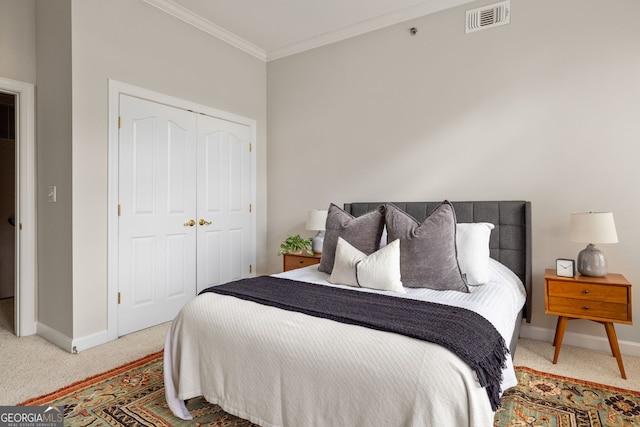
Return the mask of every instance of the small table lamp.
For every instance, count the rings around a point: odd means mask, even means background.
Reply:
[[[314,253],[322,253],[323,244],[324,238],[324,234],[326,223],[327,216],[328,210],[309,210],[307,218],[306,227],[307,230],[316,230],[319,232],[312,238],[312,249]]]
[[[577,268],[580,274],[593,277],[604,277],[607,273],[607,266],[605,258],[602,252],[596,248],[594,244],[618,243],[618,238],[612,212],[587,212],[585,213],[572,213],[570,220],[570,231],[569,240],[573,242],[588,243],[587,247],[579,253],[577,261]]]

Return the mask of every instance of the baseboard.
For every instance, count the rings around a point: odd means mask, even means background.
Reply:
[[[67,336],[63,334],[57,330],[50,327],[40,322],[37,322],[36,329],[37,335],[43,338],[51,343],[56,345],[62,349],[66,351],[71,353],[73,348],[73,342],[72,338]]]
[[[104,344],[111,341],[108,332],[105,328],[105,330],[89,335],[79,338],[73,339],[73,352],[75,353],[94,347]]]
[[[565,332],[562,344],[597,351],[610,352],[610,346],[607,338],[572,332]],[[555,335],[555,330],[549,329],[523,324],[520,331],[520,338],[532,339],[552,343]],[[640,343],[629,341],[619,340],[620,351],[624,355],[636,357],[640,357]]]
[[[110,341],[107,330],[104,330],[93,334],[78,338],[71,338],[48,326],[39,322],[37,324],[37,335],[66,351],[72,353],[77,353],[84,350],[104,344]]]

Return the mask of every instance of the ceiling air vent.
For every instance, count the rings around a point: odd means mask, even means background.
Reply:
[[[466,33],[478,31],[510,23],[510,0],[466,11]]]

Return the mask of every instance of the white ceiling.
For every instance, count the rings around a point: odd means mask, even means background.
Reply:
[[[265,61],[276,59],[341,40],[418,17],[470,2],[475,0],[142,0]]]

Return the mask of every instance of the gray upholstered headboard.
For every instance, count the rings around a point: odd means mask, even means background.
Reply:
[[[523,315],[529,323],[531,319],[532,305],[531,289],[532,281],[531,203],[526,201],[469,201],[467,202],[451,202],[454,207],[458,222],[489,222],[495,224],[495,229],[491,232],[490,243],[490,256],[508,267],[517,274],[524,284],[527,292],[527,300]],[[391,202],[415,218],[418,222],[422,222],[442,202]],[[354,216],[359,216],[380,206],[383,202],[357,202],[344,204],[345,211]]]

